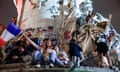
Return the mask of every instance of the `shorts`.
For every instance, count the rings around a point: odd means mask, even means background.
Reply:
[[[99,53],[103,53],[104,56],[108,51],[108,47],[106,43],[102,42],[101,42],[97,44],[97,52]]]

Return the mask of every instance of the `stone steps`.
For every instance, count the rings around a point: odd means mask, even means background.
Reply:
[[[69,68],[41,68],[27,67],[29,68],[25,67],[25,64],[21,63],[19,64],[1,64],[0,67],[0,72],[120,72],[120,71],[110,70],[112,69],[106,68],[101,68],[93,67],[81,66],[80,68],[76,68],[72,70]]]

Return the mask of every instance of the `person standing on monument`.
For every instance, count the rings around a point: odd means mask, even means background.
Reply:
[[[111,69],[112,64],[111,64],[108,52],[108,48],[107,41],[107,37],[104,32],[103,29],[99,29],[99,31],[96,36],[95,39],[95,43],[97,47],[96,50],[98,54],[99,58],[99,66],[102,67],[103,61],[102,59],[104,55],[107,59],[108,63],[108,67],[110,67]]]

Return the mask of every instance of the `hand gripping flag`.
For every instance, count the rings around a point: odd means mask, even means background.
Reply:
[[[12,21],[3,32],[1,36],[0,37],[0,47],[5,45],[5,43],[9,41],[11,39],[15,37],[21,32],[20,28],[18,28]]]

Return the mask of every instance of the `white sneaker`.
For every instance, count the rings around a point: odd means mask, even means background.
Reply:
[[[51,62],[49,66],[52,68],[54,67],[54,64],[52,63]]]
[[[41,66],[42,65],[38,64],[34,66],[37,68],[40,68]]]

